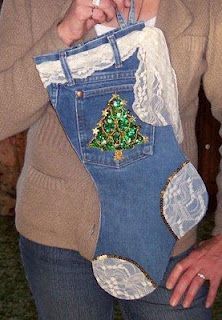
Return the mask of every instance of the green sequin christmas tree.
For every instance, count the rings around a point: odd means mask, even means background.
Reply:
[[[119,95],[113,94],[111,99],[108,101],[107,106],[103,109],[102,114],[101,120],[97,123],[97,127],[92,130],[94,136],[89,145],[91,147],[98,148],[103,151],[115,151],[114,158],[115,160],[119,160],[123,159],[123,150],[131,149],[138,144],[147,143],[148,138],[144,136],[140,133],[140,126],[136,124],[136,118],[130,114],[126,107],[127,102],[120,97]]]

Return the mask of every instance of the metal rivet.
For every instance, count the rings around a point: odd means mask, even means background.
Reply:
[[[83,97],[83,91],[80,90],[75,92],[76,97],[80,98]]]
[[[145,145],[143,149],[143,153],[146,154],[152,154],[152,147],[149,145]]]
[[[206,150],[209,150],[211,148],[210,144],[206,144],[205,147]]]

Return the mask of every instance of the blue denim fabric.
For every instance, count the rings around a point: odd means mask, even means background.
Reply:
[[[175,257],[171,257],[164,277],[159,287],[152,293],[141,299],[131,301],[123,300],[117,300],[100,288],[95,279],[90,262],[82,257],[78,252],[71,250],[47,246],[31,241],[20,235],[19,245],[22,261],[26,277],[34,299],[38,314],[38,320],[109,320],[113,319],[113,305],[118,301],[121,309],[124,320],[211,320],[211,310],[204,307],[208,291],[208,288],[206,284],[201,287],[190,308],[184,309],[181,304],[174,308],[169,305],[169,301],[173,290],[166,290],[165,282],[174,266],[191,252],[192,248]]]
[[[126,60],[122,62],[116,40],[136,30],[144,29],[144,23],[137,23],[129,24],[123,28],[115,30],[79,46],[59,52],[36,57],[34,61],[38,64],[50,61],[60,61],[62,68],[67,80],[65,84],[50,84],[47,89],[53,106],[64,129],[69,142],[91,176],[98,190],[101,207],[101,213],[100,230],[94,256],[95,260],[108,257],[128,261],[141,270],[151,283],[152,290],[161,283],[177,238],[167,224],[160,213],[161,205],[160,195],[169,177],[188,160],[181,150],[176,140],[171,126],[153,126],[140,120],[133,110],[134,95],[135,73],[139,65],[136,51]],[[123,152],[124,157],[120,160],[115,160],[113,151],[102,151],[97,148],[90,147],[89,143],[93,137],[92,130],[101,118],[101,112],[113,94],[117,94],[123,99],[127,101],[127,109],[135,118],[142,135],[148,137],[148,142],[136,146]],[[67,57],[98,47],[105,43],[110,43],[115,59],[115,64],[101,71],[96,71],[85,79],[77,79],[71,71],[67,62]],[[120,293],[121,287],[118,292],[112,294],[118,297],[132,299],[141,297],[130,291],[128,296]],[[130,18],[132,23],[134,10],[131,10]],[[119,276],[113,275],[117,282]]]

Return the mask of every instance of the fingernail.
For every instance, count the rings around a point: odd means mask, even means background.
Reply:
[[[206,303],[206,308],[210,308],[211,304],[210,306],[210,303]]]
[[[171,302],[170,300],[170,305],[173,307],[175,307],[177,303],[176,300],[172,300]]]
[[[185,302],[184,304],[183,302],[183,307],[186,308],[190,307],[189,306],[189,304]]]
[[[168,289],[172,289],[172,287],[173,287],[171,282],[167,282],[166,285],[167,290]]]

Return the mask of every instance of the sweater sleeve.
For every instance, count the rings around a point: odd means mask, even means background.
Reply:
[[[203,79],[203,83],[206,95],[209,100],[211,104],[211,110],[213,115],[221,124],[219,133],[222,138],[222,2],[215,0],[210,0],[210,22],[211,20],[207,52],[207,58],[208,68],[205,74]],[[215,214],[215,226],[213,231],[213,235],[222,234],[222,146],[220,146],[219,150],[221,157],[220,165],[220,169],[216,179],[218,188],[217,199],[217,208]]]
[[[57,25],[59,18],[55,21],[36,43],[33,43],[32,27],[31,20],[31,0],[4,0],[0,17],[0,140],[1,140],[18,133],[28,128],[42,115],[46,108],[48,101],[48,96],[46,91],[43,87],[33,60],[34,56],[58,50],[67,47],[58,36],[57,31]]]

